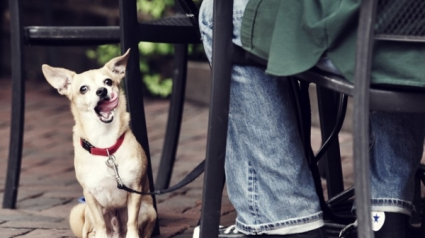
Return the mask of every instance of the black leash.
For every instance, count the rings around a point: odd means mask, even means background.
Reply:
[[[205,166],[205,160],[203,160],[200,164],[195,167],[188,175],[179,182],[173,186],[166,189],[151,191],[153,192],[142,192],[134,190],[117,181],[117,187],[128,192],[143,195],[159,195],[171,192],[181,188],[185,186],[196,179],[197,178],[204,172]]]

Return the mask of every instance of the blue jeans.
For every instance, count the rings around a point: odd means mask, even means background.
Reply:
[[[301,140],[297,128],[295,113],[288,89],[290,88],[287,79],[266,75],[264,69],[244,66],[233,66],[230,96],[230,105],[225,167],[228,195],[237,212],[236,227],[238,231],[247,234],[289,234],[305,232],[323,226],[322,214],[314,186],[313,179],[304,154]],[[422,155],[425,126],[425,119],[423,115],[372,112],[371,117],[371,130],[373,137],[373,145],[371,149],[372,209],[376,211],[389,211],[410,214],[413,208],[411,201],[413,197],[413,178]],[[204,0],[200,10],[200,25],[205,51],[211,62],[212,40],[212,20],[213,0]],[[234,0],[233,18],[234,32],[233,43],[241,45],[239,32],[244,9],[248,0]],[[335,70],[330,62],[325,62],[324,66],[329,65],[331,71]]]

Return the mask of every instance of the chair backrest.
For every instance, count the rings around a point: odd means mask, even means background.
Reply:
[[[384,40],[388,40],[421,42],[425,41],[425,2],[421,0],[400,0],[396,1],[388,0],[378,0],[375,25],[375,39]]]

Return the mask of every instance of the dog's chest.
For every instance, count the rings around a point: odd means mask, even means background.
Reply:
[[[82,169],[82,181],[88,190],[104,208],[117,208],[126,206],[127,198],[127,192],[123,190],[118,189],[114,170],[106,165],[107,157],[91,156],[84,161],[84,165],[78,169]],[[134,182],[137,177],[132,172],[131,165],[125,162],[125,160],[117,160],[118,172],[124,184],[128,185]]]

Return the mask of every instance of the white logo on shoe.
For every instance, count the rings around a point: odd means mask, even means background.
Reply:
[[[379,231],[382,227],[384,225],[385,219],[385,213],[383,212],[372,212],[372,227],[373,231]]]

